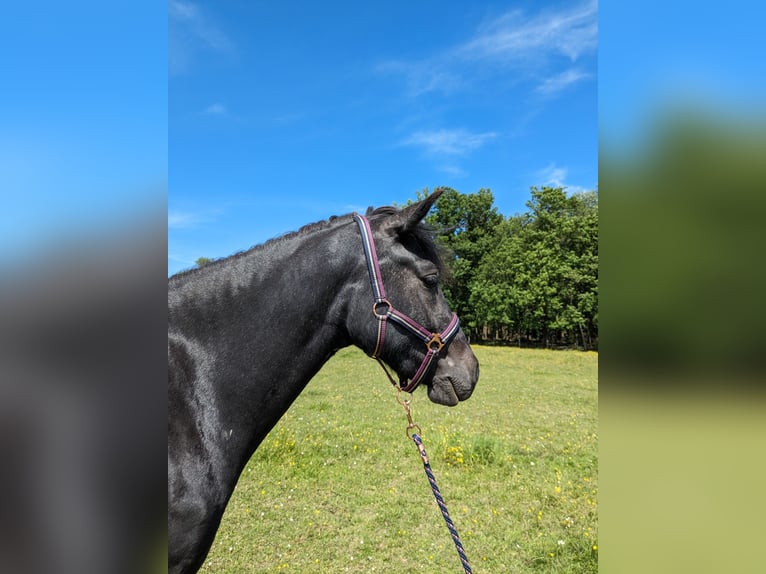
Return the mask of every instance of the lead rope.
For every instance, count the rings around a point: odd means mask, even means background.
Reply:
[[[419,434],[422,430],[418,425],[414,423],[411,414],[410,407],[411,399],[401,399],[401,390],[397,388],[397,402],[402,405],[405,410],[408,422],[406,431],[407,437],[411,439],[417,447],[423,463],[425,472],[429,482],[435,499],[438,505],[454,543],[462,565],[466,574],[473,574],[458,533],[450,516],[446,505],[438,487],[432,470],[421,438]],[[411,435],[409,431],[413,431]]]

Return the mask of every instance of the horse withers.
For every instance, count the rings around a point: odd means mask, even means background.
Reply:
[[[433,239],[421,222],[439,196],[438,190],[422,201],[400,210],[391,207],[368,211],[367,217],[352,215],[329,219],[249,250],[173,276],[168,283],[168,491],[169,573],[196,573],[205,559],[240,473],[254,451],[314,375],[337,350],[353,344],[394,370],[406,390],[423,383],[432,402],[452,406],[470,397],[478,379],[479,364],[439,288],[443,268]]]

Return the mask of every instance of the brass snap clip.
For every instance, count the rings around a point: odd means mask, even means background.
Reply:
[[[396,400],[404,408],[408,424],[405,431],[406,436],[411,440],[413,440],[413,434],[421,435],[422,433],[421,427],[415,423],[412,418],[410,406],[411,402],[411,398],[402,398],[403,391],[399,388],[397,388]]]

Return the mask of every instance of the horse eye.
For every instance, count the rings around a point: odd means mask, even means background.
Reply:
[[[439,274],[430,274],[423,277],[422,280],[427,287],[432,288],[438,286],[439,282]]]

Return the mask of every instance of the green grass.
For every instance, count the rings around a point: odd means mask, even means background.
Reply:
[[[314,379],[260,447],[243,472],[202,572],[258,573],[263,572],[462,572],[454,546],[432,495],[415,445],[405,436],[406,418],[393,390],[376,363],[353,348],[339,352]],[[597,572],[597,353],[474,347],[481,365],[481,378],[471,399],[451,409],[430,403],[422,389],[417,390],[412,403],[413,419],[419,424],[432,468],[475,573],[526,572],[574,573]]]

